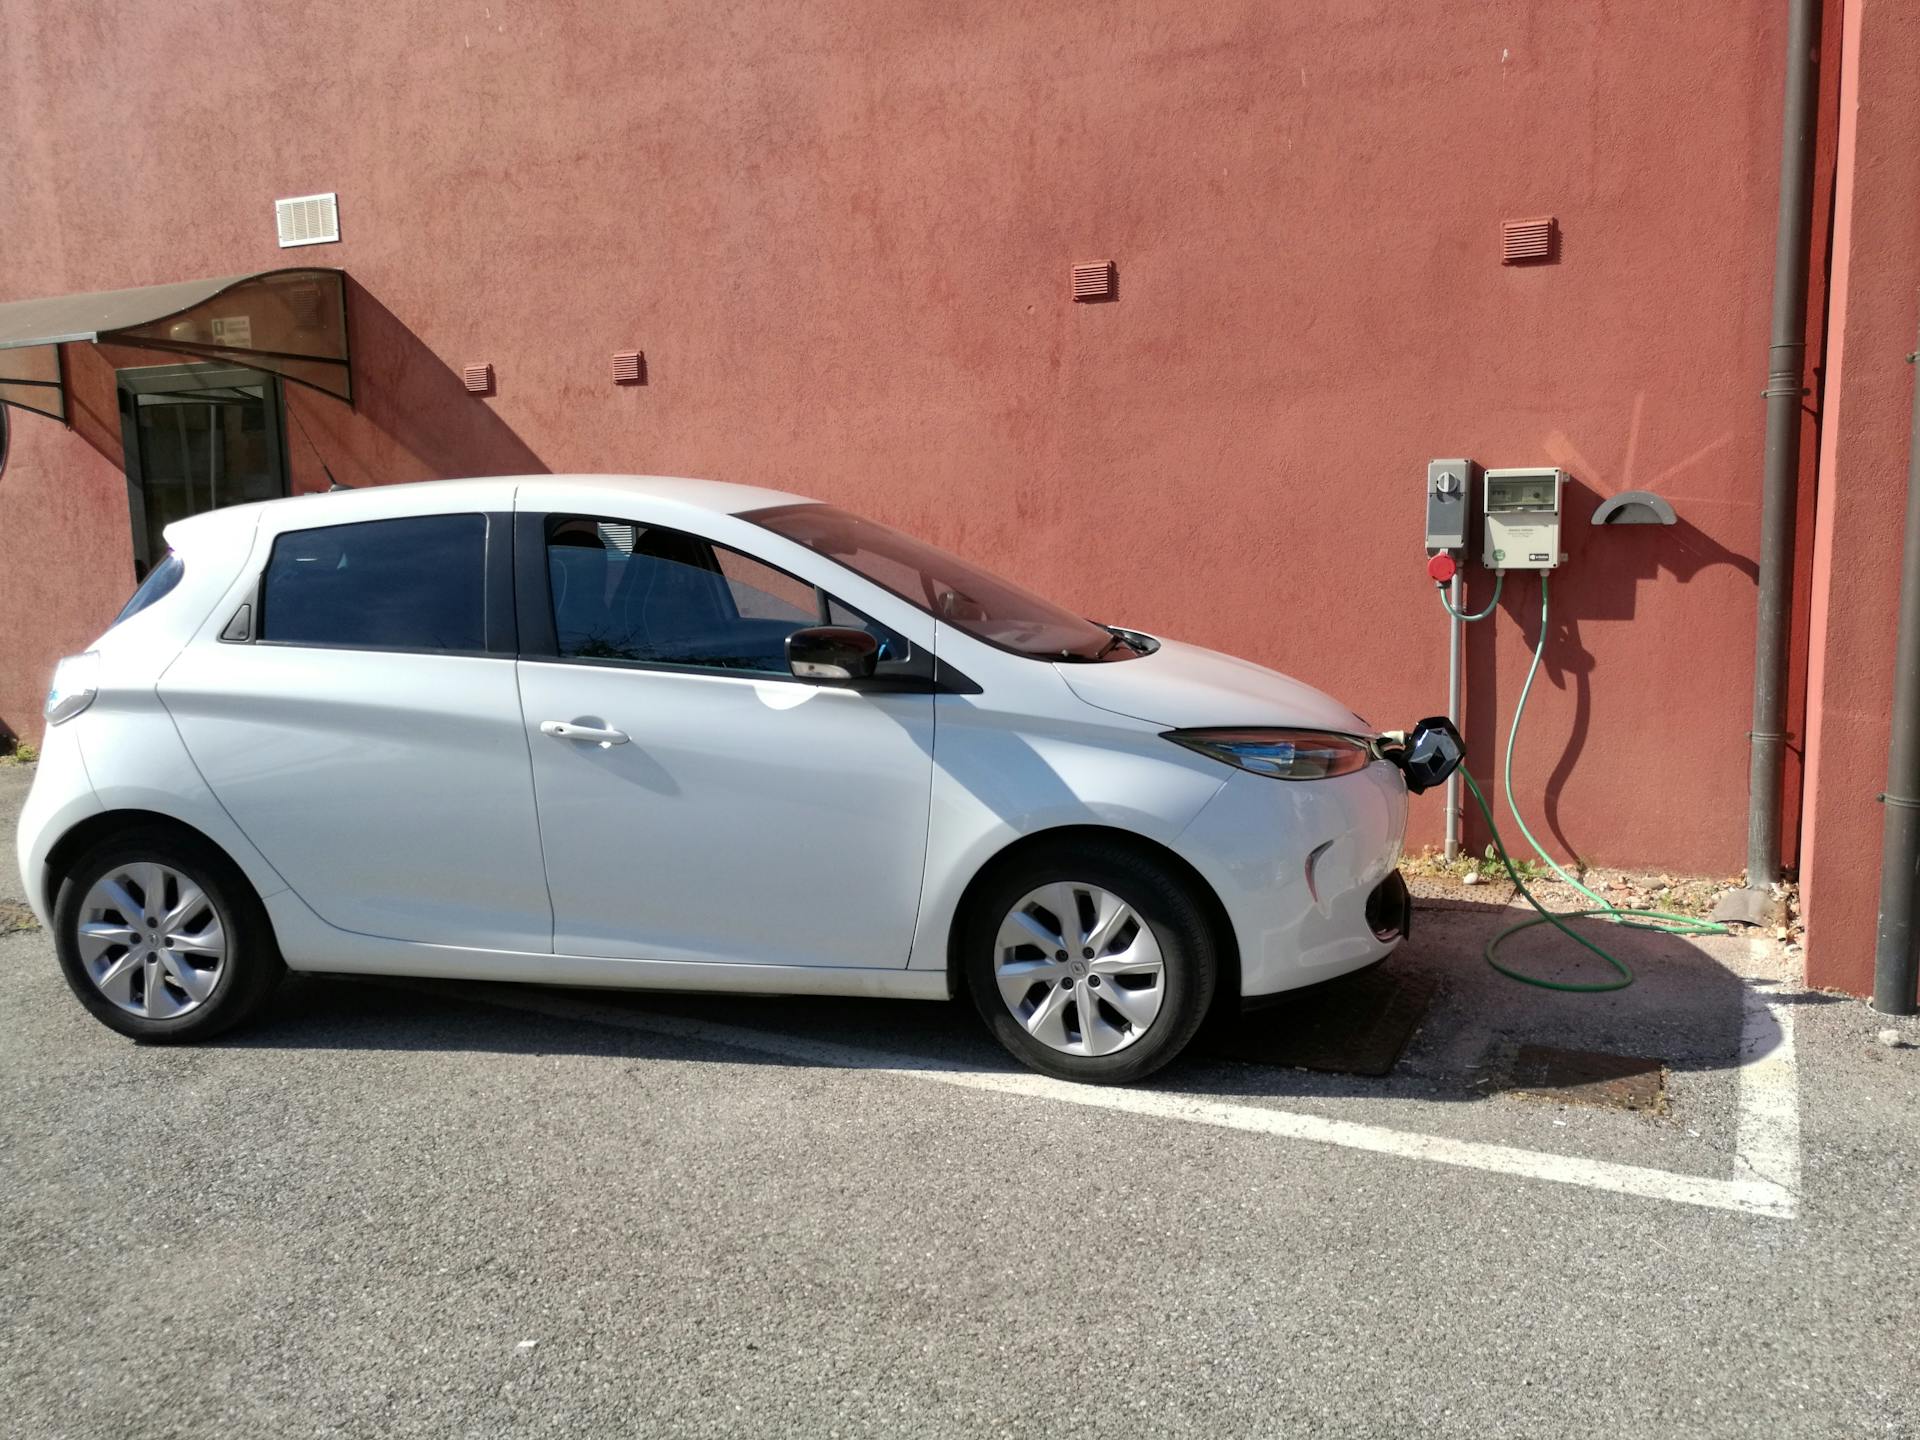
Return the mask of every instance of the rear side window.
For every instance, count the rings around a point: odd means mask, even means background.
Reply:
[[[153,567],[111,624],[116,626],[159,601],[176,588],[184,574],[184,565],[177,554],[170,552]]]
[[[414,516],[283,533],[275,542],[263,579],[259,636],[266,642],[423,651],[484,651],[486,519],[480,514]]]

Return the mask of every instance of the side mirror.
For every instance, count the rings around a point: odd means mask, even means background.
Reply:
[[[1461,763],[1465,753],[1465,743],[1450,720],[1442,716],[1421,720],[1409,734],[1401,759],[1401,767],[1405,773],[1408,791],[1417,794],[1443,784]]]
[[[870,677],[874,673],[878,659],[879,640],[868,631],[851,627],[817,626],[797,630],[786,636],[785,647],[789,669],[794,676],[804,679],[845,682]]]

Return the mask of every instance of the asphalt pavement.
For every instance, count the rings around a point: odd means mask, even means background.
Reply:
[[[138,1047],[92,1022],[65,990],[43,932],[0,935],[0,1431],[13,1436],[1393,1435],[1913,1435],[1920,1426],[1920,1026],[1800,989],[1775,956],[1746,942],[1631,937],[1642,984],[1612,997],[1554,996],[1497,979],[1477,951],[1512,914],[1491,906],[1422,911],[1396,966],[1437,979],[1438,995],[1395,1072],[1377,1079],[1197,1057],[1111,1102],[1088,1103],[1013,1070],[964,1005],[683,997],[293,977],[262,1025],[199,1048]],[[1536,1044],[1656,1058],[1660,1105],[1630,1111],[1523,1095],[1499,1078],[1517,1046]],[[20,898],[10,839],[30,768],[0,768],[0,900]],[[1557,965],[1550,939],[1527,939],[1517,957]],[[1777,1214],[1738,1199],[1757,1175]]]

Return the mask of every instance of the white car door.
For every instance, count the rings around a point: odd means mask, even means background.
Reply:
[[[700,535],[614,515],[522,514],[516,528],[521,698],[537,796],[556,951],[563,954],[707,962],[901,968],[907,964],[921,890],[932,772],[933,702],[930,665],[903,638],[852,613],[805,580]],[[866,625],[882,636],[885,682],[862,689],[796,680],[785,666],[785,635],[825,620]]]
[[[194,761],[226,811],[311,910],[334,927],[378,937],[509,950],[550,951],[551,926],[512,654],[510,516],[475,512],[408,515],[262,534],[258,546],[269,551],[257,587],[227,625],[227,637],[196,640],[167,671],[159,691]]]

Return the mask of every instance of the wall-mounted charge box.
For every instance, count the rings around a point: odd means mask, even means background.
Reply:
[[[1472,495],[1482,470],[1478,463],[1465,459],[1442,459],[1429,461],[1426,490],[1426,549],[1430,552],[1448,551],[1463,552],[1467,549],[1467,528]]]
[[[1551,570],[1561,563],[1560,526],[1564,471],[1557,468],[1504,468],[1484,471],[1483,565],[1496,570]]]

